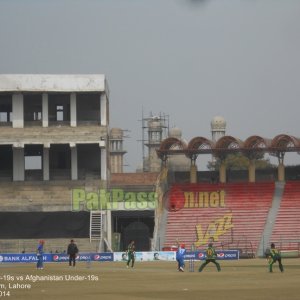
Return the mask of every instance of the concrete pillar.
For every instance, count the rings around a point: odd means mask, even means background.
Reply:
[[[254,183],[256,179],[255,176],[256,167],[255,164],[255,159],[251,159],[249,165],[248,171],[248,175],[249,179],[248,177],[249,182]]]
[[[22,145],[21,147],[17,146],[18,147],[13,146],[13,181],[24,181],[25,179],[25,167],[24,148],[24,144],[22,148]]]
[[[101,93],[100,100],[100,125],[102,126],[106,126],[108,125],[107,114],[107,100],[106,95],[105,93]]]
[[[77,115],[76,98],[76,93],[71,93],[70,98],[70,117],[71,127],[76,127],[77,125]]]
[[[106,223],[107,227],[106,225],[107,231],[106,231],[107,233],[107,237],[108,243],[110,246],[111,248],[112,244],[112,225],[111,214],[111,210],[106,210],[106,216],[107,216],[106,220],[107,224]]]
[[[15,128],[24,128],[24,105],[23,94],[17,93],[19,94],[13,94],[12,97],[12,116],[13,118],[12,123],[12,127]]]
[[[285,181],[285,167],[283,163],[281,163],[283,162],[279,163],[278,168],[278,181],[283,182]]]
[[[225,161],[222,161],[220,166],[219,175],[220,179],[220,183],[226,183],[226,166]]]
[[[100,152],[101,158],[100,156],[100,161],[101,167],[100,165],[101,175],[101,180],[107,180],[107,149],[105,148],[100,148]]]
[[[78,180],[78,171],[77,154],[77,149],[76,144],[72,144],[74,143],[70,144],[71,150],[71,180]]]
[[[50,177],[49,162],[49,152],[50,144],[45,144],[43,148],[43,180],[45,181],[49,181]]]
[[[195,165],[191,165],[190,170],[190,183],[197,183],[197,166]]]
[[[47,93],[43,93],[42,96],[42,126],[44,127],[48,127],[49,125],[49,121],[48,104],[48,95]]]

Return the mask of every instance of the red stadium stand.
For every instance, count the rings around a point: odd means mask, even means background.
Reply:
[[[300,242],[300,185],[299,181],[289,181],[291,182],[286,182],[281,204],[272,233],[271,242],[275,242],[282,250],[299,250]]]
[[[209,240],[213,237],[216,245],[225,248],[241,248],[242,251],[248,251],[250,247],[252,255],[256,253],[265,224],[269,209],[272,204],[272,200],[275,186],[273,182],[263,182],[261,183],[238,183],[216,184],[176,184],[172,186],[169,197],[169,210],[166,229],[165,242],[165,246],[172,246],[177,239],[185,243],[188,248],[195,244],[198,249],[205,248]]]

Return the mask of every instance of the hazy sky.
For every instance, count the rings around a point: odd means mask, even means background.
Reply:
[[[66,74],[97,73],[106,74],[110,89],[110,126],[129,130],[130,138],[125,140],[125,147],[128,152],[125,156],[126,171],[133,171],[142,160],[142,146],[140,141],[142,134],[142,111],[145,117],[162,113],[170,116],[170,127],[179,127],[187,141],[196,136],[211,138],[210,122],[215,115],[222,115],[227,121],[227,134],[244,140],[251,135],[257,134],[269,138],[285,133],[300,137],[300,0],[294,0],[25,0],[0,0],[0,73],[42,73]],[[287,160],[300,164],[300,155],[287,154]]]

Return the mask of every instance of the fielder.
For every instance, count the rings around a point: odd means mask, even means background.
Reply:
[[[272,267],[274,263],[278,261],[279,265],[279,268],[282,273],[284,271],[283,266],[281,260],[281,254],[279,250],[275,248],[275,244],[273,242],[271,245],[271,248],[267,254],[269,266],[269,272],[271,273],[273,272]]]
[[[206,250],[206,257],[205,262],[202,263],[199,269],[199,272],[203,272],[202,271],[207,264],[211,262],[212,263],[216,265],[218,272],[222,271],[221,270],[220,264],[216,261],[217,257],[217,252],[216,254],[215,248],[214,248],[212,243],[210,243],[209,242],[208,247]]]
[[[130,261],[131,263],[131,268],[134,268],[135,256],[135,242],[132,240],[131,240],[127,248],[126,254],[127,252],[127,258],[128,256],[126,267],[129,268]]]

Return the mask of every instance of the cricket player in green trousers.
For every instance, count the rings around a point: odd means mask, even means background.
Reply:
[[[212,243],[210,243],[209,242],[208,247],[206,250],[206,257],[205,262],[202,263],[199,269],[199,272],[203,272],[202,271],[207,264],[211,262],[212,263],[216,265],[218,272],[222,271],[221,270],[220,264],[216,261],[217,257],[217,252],[216,254],[215,248],[214,248]]]
[[[131,260],[131,268],[134,268],[135,256],[135,242],[132,240],[131,240],[127,248],[127,254],[128,258],[127,263],[127,269],[129,266]]]
[[[273,273],[272,267],[274,263],[278,261],[279,265],[279,268],[282,273],[284,271],[283,266],[281,262],[281,255],[279,250],[275,248],[275,244],[273,242],[271,245],[271,248],[268,254],[269,270],[269,272]]]

